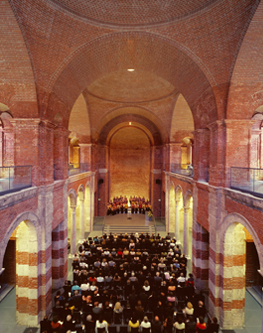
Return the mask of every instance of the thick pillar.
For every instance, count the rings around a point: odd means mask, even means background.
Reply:
[[[251,128],[254,122],[250,120],[237,120],[225,119],[226,133],[226,144],[225,165],[226,175],[225,186],[228,187],[230,186],[230,177],[231,167],[242,167],[246,168],[250,167],[250,146],[251,132]],[[240,179],[244,178],[244,182],[245,180],[244,172],[241,168],[241,173],[239,177],[236,173],[236,177]]]
[[[170,178],[168,174],[166,172],[165,174],[165,217],[166,231],[167,233],[170,232],[170,223],[171,225],[169,210],[170,192]]]
[[[193,226],[193,273],[195,277],[196,283],[196,287],[200,289],[204,290],[208,289],[208,284],[209,262],[209,235],[207,231],[199,224],[196,221]]]
[[[54,132],[54,178],[55,180],[64,179],[68,178],[68,165],[69,161],[68,156],[68,136],[70,132],[64,128],[62,127],[57,127]]]
[[[89,165],[90,167],[91,165],[91,144],[83,143],[79,143],[80,151],[80,163],[84,163]]]
[[[168,169],[172,171],[173,165],[173,164],[180,165],[181,165],[181,149],[182,143],[170,143],[169,146],[170,165],[170,169]]]
[[[2,148],[3,146],[2,157],[3,161],[3,166],[13,166],[14,164],[14,146],[15,142],[14,135],[14,131],[13,127],[8,127],[3,129],[3,141],[1,143]]]
[[[40,119],[30,119],[9,119],[14,128],[15,137],[14,150],[14,165],[33,165],[32,176],[32,181],[34,185],[40,185],[40,176],[39,153],[40,155],[39,146],[39,127]]]
[[[222,305],[220,311],[220,322],[223,323],[223,328],[226,329],[243,328],[245,317],[245,282],[246,248],[244,228],[241,224],[232,224],[228,229],[225,236],[224,246],[223,269],[223,277],[221,294],[222,300]]]
[[[67,229],[65,229],[65,222],[61,222],[52,232],[52,290],[56,290],[62,287],[67,276]]]
[[[76,253],[76,206],[71,206],[71,221],[72,219],[71,230],[70,240],[71,246],[71,253],[74,254]]]
[[[194,136],[194,159],[193,163],[194,167],[194,179],[198,181],[203,181],[208,182],[209,178],[209,155],[210,147],[209,149],[210,139],[210,134],[208,129],[199,129],[193,132]]]
[[[188,227],[189,229],[188,222],[188,214],[189,208],[186,208],[185,206],[184,211],[184,234],[183,247],[183,251],[186,256],[189,256],[188,249],[189,236]]]
[[[210,141],[209,164],[209,184],[216,186],[223,186],[225,181],[225,149],[226,145],[225,140],[225,123],[221,121],[216,121],[208,126],[210,130]]]
[[[29,326],[38,326],[38,321],[39,308],[38,299],[38,256],[36,231],[33,226],[22,222],[19,226],[17,231],[16,268],[16,315],[18,324]]]
[[[84,198],[81,198],[80,201],[80,238],[83,239],[85,238],[85,211]]]
[[[180,200],[176,200],[175,203],[175,231],[174,229],[176,239],[179,240],[180,240],[180,211],[181,207],[180,206]]]

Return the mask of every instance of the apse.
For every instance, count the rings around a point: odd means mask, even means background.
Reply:
[[[131,126],[128,126],[120,129],[114,133],[110,141],[109,150],[109,166],[110,176],[109,180],[110,190],[110,197],[111,199],[116,196],[125,195],[129,198],[131,196],[140,196],[149,199],[150,187],[150,174],[151,154],[151,150],[149,138],[143,130],[139,128]]]

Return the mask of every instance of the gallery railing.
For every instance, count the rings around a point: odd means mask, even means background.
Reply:
[[[27,188],[32,186],[32,166],[8,166],[4,167],[0,167],[0,195],[3,195],[7,193],[17,191],[22,189]]]
[[[193,166],[189,164],[176,164],[172,163],[171,166],[171,172],[174,173],[184,175],[189,177],[193,177],[194,173]]]
[[[231,167],[231,177],[230,186],[231,188],[246,192],[261,197],[263,197],[263,169],[255,168],[232,167]]]
[[[83,173],[84,172],[88,172],[90,170],[89,165],[88,163],[77,163],[73,164],[69,164],[68,171],[68,175],[71,176],[77,174]]]

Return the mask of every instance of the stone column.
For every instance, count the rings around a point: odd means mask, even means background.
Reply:
[[[62,127],[57,127],[54,132],[54,178],[55,180],[64,179],[68,178],[68,166],[69,162],[68,153],[68,137],[70,132],[64,128]]]
[[[194,136],[194,159],[193,163],[194,169],[194,179],[196,180],[208,182],[209,178],[209,156],[210,134],[208,129],[199,129],[193,132]]]
[[[80,151],[79,156],[80,154],[80,163],[83,163],[88,164],[89,168],[90,171],[91,169],[91,146],[93,145],[86,143],[79,143]]]
[[[188,216],[189,208],[184,208],[184,238],[183,247],[183,251],[187,257],[189,255],[188,250],[189,233],[188,230]]]
[[[92,173],[90,180],[90,232],[93,231],[94,215],[95,205],[94,207],[95,194],[94,188],[95,190],[95,173]]]
[[[85,210],[84,199],[82,199],[84,198],[80,199],[80,238],[83,239],[85,238]]]
[[[166,231],[167,233],[170,232],[169,228],[170,224],[169,217],[169,204],[170,198],[169,200],[170,195],[170,191],[169,178],[170,178],[168,174],[166,172],[165,175],[165,217]]]
[[[180,240],[180,209],[179,204],[180,200],[176,200],[175,209],[175,231],[174,229],[176,239],[179,240]]]
[[[250,120],[241,120],[225,119],[226,135],[226,142],[225,165],[225,175],[226,173],[225,182],[225,186],[228,187],[230,186],[230,181],[231,167],[241,167],[248,168],[250,165],[250,148],[251,132],[251,128],[254,122]],[[244,171],[241,170],[242,174],[240,176],[236,176],[241,179],[245,177],[244,175]]]
[[[182,143],[170,143],[169,145],[170,161],[170,165],[169,169],[170,171],[173,164],[181,165],[181,149]]]
[[[196,287],[203,290],[207,290],[208,288],[209,261],[209,235],[207,231],[199,224],[196,221],[193,225],[193,273],[195,277],[195,281]]]
[[[15,135],[14,146],[14,165],[32,165],[32,179],[33,185],[40,185],[40,172],[39,149],[39,129],[40,119],[30,119],[10,119],[10,122],[13,126]]]
[[[224,186],[225,178],[225,145],[226,147],[225,140],[225,123],[222,121],[216,121],[208,126],[210,130],[210,141],[209,164],[209,184],[216,186]]]
[[[14,137],[14,129],[11,127],[7,127],[9,128],[4,128],[3,135],[3,165],[6,166],[13,166],[14,164],[14,146],[15,142]]]
[[[76,253],[76,206],[71,206],[72,221],[71,232],[70,238],[71,246],[71,253],[74,254]]]
[[[0,167],[4,166],[3,165],[3,155],[4,151],[3,146],[3,128],[4,127],[0,126]]]

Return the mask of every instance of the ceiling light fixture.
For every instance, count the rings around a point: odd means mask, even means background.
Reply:
[[[129,122],[129,125],[131,125],[131,122]]]
[[[136,70],[134,68],[130,68],[126,70],[130,72],[132,72]]]

